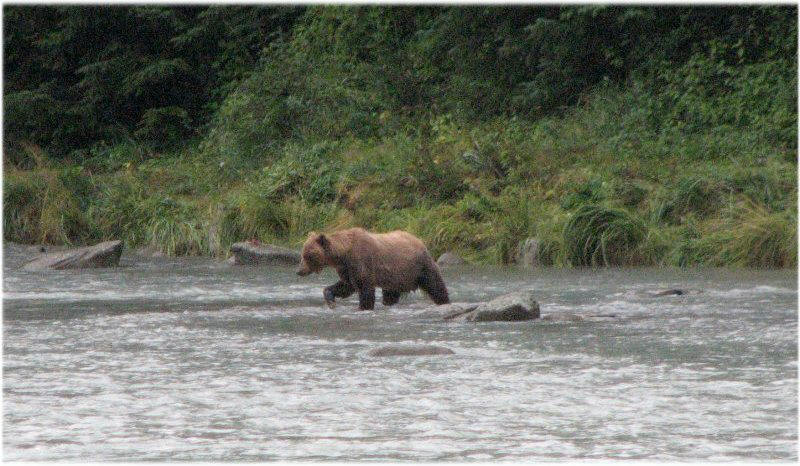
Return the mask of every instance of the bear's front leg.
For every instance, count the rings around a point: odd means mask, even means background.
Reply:
[[[382,301],[384,305],[389,306],[396,304],[399,300],[401,293],[398,291],[384,290],[382,292]]]
[[[341,280],[335,284],[324,288],[323,294],[325,301],[329,308],[333,309],[335,306],[335,297],[345,298],[353,294],[355,290],[351,285]]]
[[[362,286],[359,290],[359,306],[360,310],[370,310],[374,309],[375,295],[375,288],[372,286]]]

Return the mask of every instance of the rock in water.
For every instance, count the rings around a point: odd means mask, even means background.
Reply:
[[[656,297],[667,296],[678,296],[686,294],[687,293],[683,290],[679,289],[669,289],[654,293],[652,296]]]
[[[300,253],[290,249],[269,245],[256,245],[249,242],[240,242],[232,245],[230,250],[234,256],[234,263],[238,265],[257,265],[261,264],[270,265],[296,265],[300,263]]]
[[[447,304],[432,306],[426,308],[414,314],[414,317],[425,319],[439,319],[450,320],[458,316],[476,309],[480,303],[450,303]]]
[[[452,303],[446,305],[438,306],[436,310],[439,312],[443,320],[451,320],[469,312],[474,311],[481,303]]]
[[[368,354],[375,357],[400,356],[415,356],[438,355],[449,355],[456,354],[448,348],[431,345],[413,345],[393,344],[370,350]]]
[[[464,259],[458,255],[452,252],[445,252],[439,257],[437,261],[437,265],[441,266],[462,265],[466,263]]]
[[[451,317],[449,320],[476,322],[501,321],[519,321],[536,319],[540,317],[540,309],[532,291],[523,291],[506,294],[487,302],[479,304],[474,310]]]
[[[116,240],[114,241],[107,241],[91,246],[66,250],[64,251],[45,254],[23,265],[22,270],[73,269],[87,268],[110,267],[118,265],[122,251],[123,245],[121,241]]]

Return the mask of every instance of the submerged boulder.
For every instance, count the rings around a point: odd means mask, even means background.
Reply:
[[[686,294],[686,291],[681,289],[668,289],[661,291],[655,292],[651,295],[654,297],[671,296],[678,296]]]
[[[392,344],[370,350],[368,354],[374,357],[401,356],[415,356],[438,355],[451,355],[456,353],[448,348],[433,345],[413,344]]]
[[[492,300],[478,305],[474,309],[444,317],[445,320],[452,320],[474,322],[505,321],[518,321],[538,319],[540,316],[540,309],[532,291],[521,291],[503,295]]]
[[[122,251],[123,245],[120,240],[102,242],[92,246],[69,249],[58,252],[47,253],[21,266],[23,270],[74,269],[88,268],[109,267],[118,265]]]
[[[232,245],[230,249],[234,259],[234,264],[241,265],[296,265],[300,263],[300,253],[297,251],[276,246],[256,244],[252,242],[240,242]]]

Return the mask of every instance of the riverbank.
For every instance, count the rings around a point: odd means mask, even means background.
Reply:
[[[459,123],[446,115],[398,128],[386,137],[286,144],[277,157],[245,162],[196,144],[175,153],[154,155],[133,144],[113,146],[81,166],[51,160],[33,145],[25,149],[36,167],[27,171],[7,165],[4,172],[4,239],[23,243],[86,244],[111,237],[123,240],[128,248],[151,247],[169,255],[227,256],[231,243],[249,238],[297,248],[311,230],[327,231],[356,225],[379,231],[403,229],[422,237],[434,255],[453,250],[475,263],[514,263],[519,244],[531,236],[540,240],[539,258],[543,265],[678,265],[789,267],[796,266],[796,149],[769,144],[764,139],[721,126],[694,133],[649,130],[643,122],[633,120],[640,105],[627,92],[595,92],[588,102],[560,116],[531,122],[511,118],[473,124]]]
[[[517,261],[520,244],[536,244],[538,262],[544,266],[619,265],[794,267],[797,263],[797,18],[795,7],[706,8],[616,7],[502,8],[356,8],[323,6],[304,9],[94,9],[97,31],[84,22],[85,10],[9,9],[13,49],[32,51],[11,56],[4,138],[4,240],[29,243],[86,245],[108,239],[124,240],[126,248],[146,247],[169,256],[226,256],[232,243],[248,239],[297,248],[311,230],[329,231],[356,225],[376,231],[404,229],[422,238],[435,256],[450,250],[477,264],[509,264]],[[155,21],[170,43],[187,45],[128,61],[150,45],[135,45],[151,35],[120,39],[115,24],[143,23]],[[134,52],[88,48],[68,41],[97,34],[108,44],[128,44]],[[60,48],[87,52],[49,69]],[[39,30],[62,31],[51,35],[67,42],[38,41]],[[121,64],[109,67],[108,56],[120,56]],[[219,73],[196,73],[204,67]]]

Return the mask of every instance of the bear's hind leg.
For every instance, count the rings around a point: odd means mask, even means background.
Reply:
[[[423,289],[437,305],[447,304],[450,302],[447,289],[436,264],[431,261],[430,264],[425,266],[418,281],[419,287]]]
[[[345,298],[353,294],[355,290],[351,285],[341,280],[336,283],[336,284],[326,287],[323,292],[324,298],[327,305],[332,309],[335,307],[335,297]]]
[[[384,305],[389,306],[396,304],[399,300],[401,292],[397,291],[392,291],[383,289],[382,292],[382,301]]]

